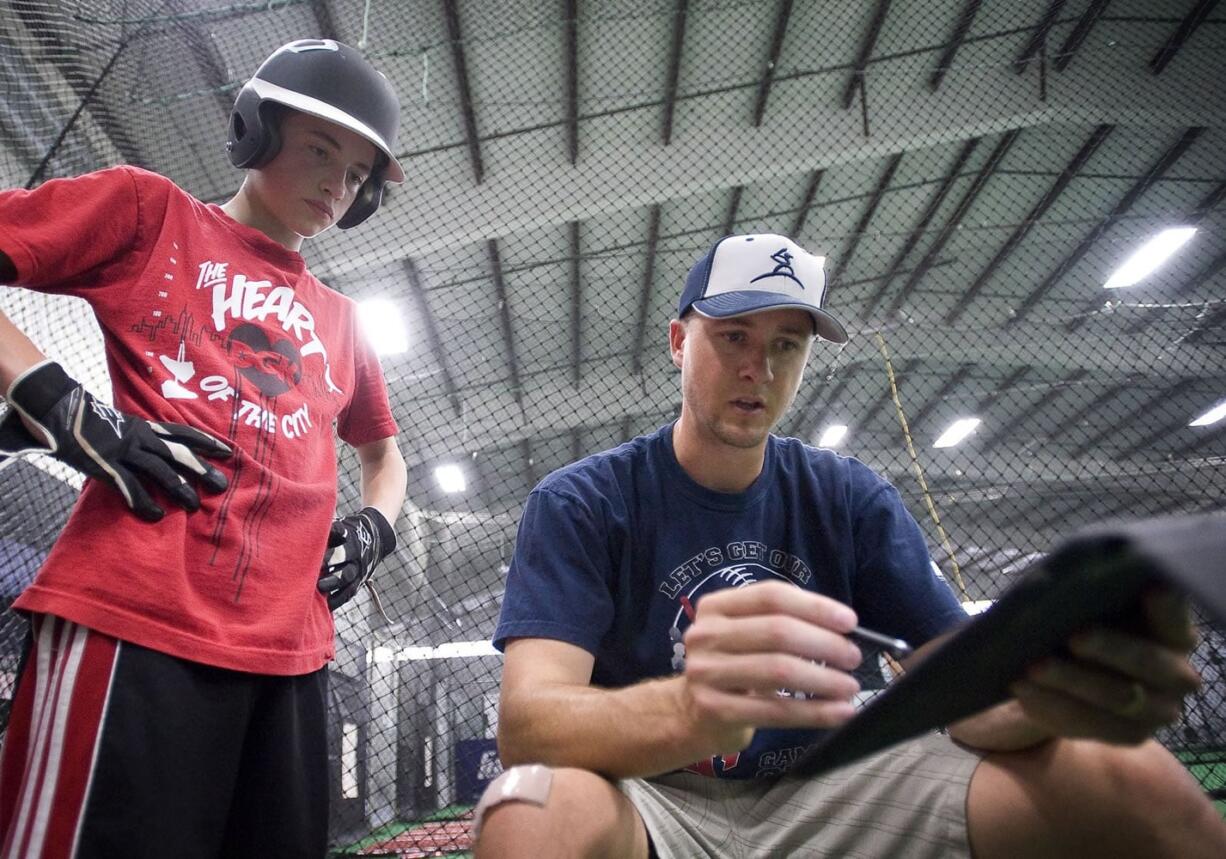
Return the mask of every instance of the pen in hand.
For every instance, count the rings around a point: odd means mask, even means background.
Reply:
[[[913,649],[906,641],[880,633],[858,626],[846,634],[851,638],[856,641],[877,646],[881,648],[897,659],[904,658],[912,653]]]

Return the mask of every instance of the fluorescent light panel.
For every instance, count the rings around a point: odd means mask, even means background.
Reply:
[[[434,476],[439,486],[445,493],[457,493],[466,491],[466,478],[464,472],[457,464],[446,464],[435,467]]]
[[[848,431],[848,426],[841,424],[833,424],[826,427],[818,441],[817,446],[827,448],[832,448],[837,446],[845,437]]]
[[[1226,400],[1223,400],[1200,416],[1190,422],[1189,426],[1207,426],[1215,423],[1226,417]]]
[[[934,448],[945,448],[954,446],[961,442],[975,430],[982,421],[978,418],[963,418],[955,421],[934,443]]]
[[[364,331],[372,346],[378,355],[400,354],[408,351],[409,346],[407,330],[396,304],[392,300],[381,298],[373,298],[361,302],[358,306],[359,318]]]
[[[422,645],[404,647],[398,650],[385,645],[375,647],[368,657],[369,662],[382,663],[457,658],[471,658],[485,656],[496,656],[501,655],[487,639],[478,641],[461,641],[445,643],[437,646]]]
[[[1163,231],[1148,241],[1128,258],[1111,276],[1104,287],[1110,289],[1134,285],[1146,277],[1163,264],[1175,251],[1189,240],[1198,230],[1193,227],[1174,227]]]

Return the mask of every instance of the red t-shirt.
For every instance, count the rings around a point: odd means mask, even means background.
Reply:
[[[34,581],[14,605],[24,610],[54,614],[118,638],[190,660],[243,671],[284,675],[313,672],[334,656],[332,619],[324,598],[315,587],[336,502],[336,458],[333,431],[353,446],[394,436],[396,430],[378,362],[360,334],[354,302],[326,287],[307,271],[302,257],[185,193],[165,177],[130,167],[116,167],[72,179],[50,180],[35,190],[0,193],[0,247],[16,264],[18,284],[35,290],[79,296],[90,303],[103,331],[116,408],[149,418],[188,424],[225,440],[236,451],[231,459],[214,461],[229,479],[229,490],[216,496],[201,491],[202,509],[190,515],[153,489],[167,516],[152,525],[136,518],[113,489],[89,479],[63,532]]]

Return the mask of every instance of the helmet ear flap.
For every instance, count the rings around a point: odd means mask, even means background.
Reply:
[[[279,130],[280,111],[275,103],[263,102],[254,91],[244,89],[239,95],[231,112],[226,146],[231,163],[237,168],[256,168],[272,160],[280,149],[281,141]]]
[[[363,184],[345,215],[337,222],[337,226],[342,229],[349,229],[361,223],[373,214],[378,208],[381,202],[385,185],[384,178],[381,170],[376,170]]]

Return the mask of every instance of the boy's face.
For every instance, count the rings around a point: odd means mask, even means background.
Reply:
[[[761,444],[791,403],[799,387],[813,337],[811,316],[806,311],[788,308],[716,320],[691,312],[684,321],[673,320],[670,327],[670,343],[674,364],[682,370],[683,408],[691,414],[695,431],[733,447],[753,447]]]
[[[376,149],[370,142],[348,129],[311,115],[289,110],[280,120],[282,146],[273,160],[249,173],[248,179],[255,201],[271,222],[266,231],[275,239],[292,236],[307,238],[320,234],[338,221],[349,209],[376,162]],[[274,235],[278,230],[285,231],[282,236]]]

